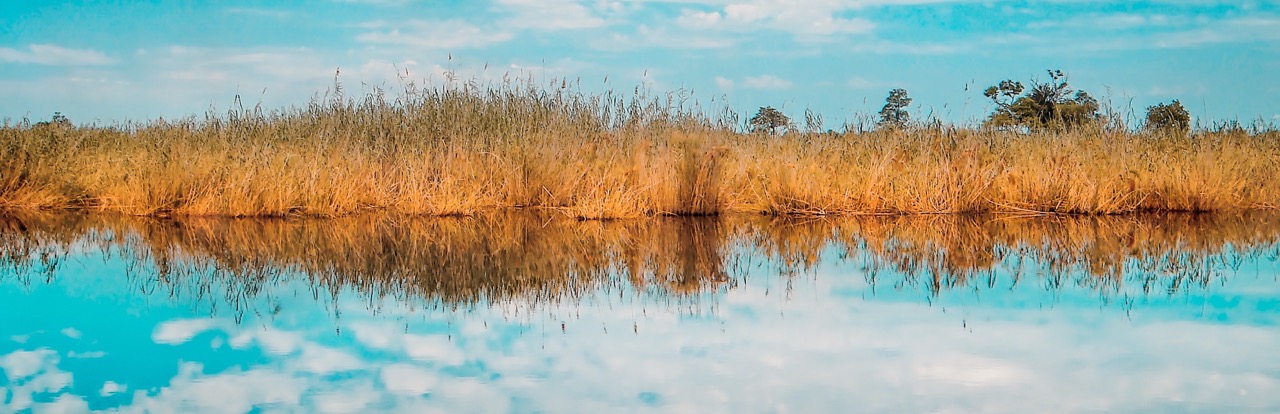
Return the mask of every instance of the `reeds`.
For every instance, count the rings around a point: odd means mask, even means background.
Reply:
[[[1017,213],[1116,214],[1150,211],[1214,211],[1280,208],[1280,134],[1234,130],[1177,135],[1129,132],[1100,125],[1063,132],[1020,132],[930,127],[837,133],[795,132],[777,136],[739,132],[731,115],[711,115],[675,96],[584,94],[565,84],[550,89],[507,83],[496,85],[455,84],[432,88],[409,86],[394,100],[377,89],[361,99],[348,99],[337,89],[304,107],[273,111],[241,108],[179,120],[124,124],[107,127],[20,123],[0,127],[0,210],[78,209],[164,216],[343,216],[369,211],[430,215],[464,215],[515,208],[549,210],[580,218],[627,218],[660,215],[699,215],[740,212],[782,215],[959,213]]]

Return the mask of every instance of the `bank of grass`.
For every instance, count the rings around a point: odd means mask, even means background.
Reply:
[[[1280,133],[1227,130],[1179,135],[1139,133],[1097,125],[1061,132],[1030,133],[933,127],[865,132],[788,133],[780,136],[742,133],[732,117],[686,106],[684,97],[577,93],[571,89],[505,85],[409,88],[397,99],[377,91],[355,100],[333,91],[303,107],[274,111],[242,108],[179,120],[101,126],[6,124],[0,131],[0,210],[77,209],[144,215],[207,216],[341,216],[373,210],[426,215],[467,215],[485,211],[520,208],[549,210],[589,219],[744,212],[783,215],[844,214],[1011,213],[1116,214],[1149,211],[1216,211],[1279,208],[1280,196]]]

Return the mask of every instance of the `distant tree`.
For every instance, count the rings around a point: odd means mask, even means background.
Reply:
[[[1061,70],[1048,70],[1050,82],[1042,83],[1033,81],[1030,89],[1026,89],[1022,83],[1011,80],[1005,80],[984,90],[984,95],[995,103],[996,109],[986,121],[986,125],[999,127],[1018,126],[1033,129],[1059,128],[1069,129],[1097,119],[1099,106],[1098,101],[1084,91],[1073,90],[1068,83],[1067,77]]]
[[[780,111],[770,106],[766,106],[759,109],[756,115],[749,120],[752,132],[775,134],[781,129],[790,125],[790,119]]]
[[[879,120],[878,125],[882,127],[904,127],[910,120],[910,114],[906,109],[912,101],[905,89],[898,88],[890,91],[886,99],[886,103],[879,113]]]
[[[1190,117],[1189,113],[1181,103],[1176,99],[1168,104],[1161,103],[1147,108],[1146,117],[1146,129],[1153,131],[1166,131],[1184,134],[1190,131]]]
[[[35,126],[40,127],[54,127],[67,128],[73,126],[72,122],[64,115],[60,112],[55,112],[49,121],[45,121],[37,122]]]

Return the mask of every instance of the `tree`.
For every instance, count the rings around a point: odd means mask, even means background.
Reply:
[[[54,113],[50,121],[45,121],[37,122],[35,126],[38,127],[46,127],[69,128],[73,126],[72,122],[64,115],[60,112],[54,112]]]
[[[790,125],[790,119],[781,112],[770,106],[766,106],[759,109],[756,115],[749,120],[752,132],[774,134],[778,133],[779,129],[784,128]]]
[[[878,123],[881,127],[895,127],[899,128],[905,126],[910,120],[910,114],[906,109],[912,101],[905,89],[898,88],[890,91],[885,104],[879,113],[880,119]]]
[[[1190,117],[1189,113],[1181,103],[1176,99],[1168,104],[1161,103],[1147,108],[1146,117],[1146,129],[1153,131],[1164,131],[1185,134],[1190,131]]]
[[[1005,80],[984,90],[984,95],[995,103],[996,109],[986,121],[987,126],[1004,127],[1017,126],[1035,130],[1039,129],[1054,128],[1069,129],[1097,119],[1099,106],[1098,101],[1084,91],[1073,90],[1069,85],[1067,77],[1061,70],[1048,70],[1050,81],[1045,83],[1033,81],[1030,89],[1026,89],[1022,83],[1011,80]]]

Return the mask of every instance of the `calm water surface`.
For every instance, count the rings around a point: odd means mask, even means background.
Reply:
[[[935,217],[778,220],[750,217],[591,222],[533,215],[440,219],[366,217],[329,220],[158,220],[86,215],[37,215],[0,217],[0,412],[1068,412],[1280,412],[1280,215],[1246,214],[1112,218]]]

